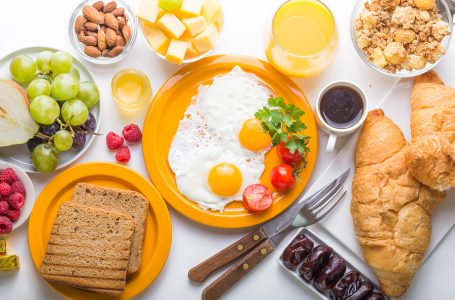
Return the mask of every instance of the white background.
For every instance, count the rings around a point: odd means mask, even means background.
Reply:
[[[191,221],[170,208],[173,227],[173,241],[168,260],[159,277],[136,299],[199,299],[203,286],[192,284],[187,278],[187,273],[190,268],[243,235],[248,230],[227,230],[210,228]],[[76,56],[68,40],[67,31],[69,16],[80,1],[76,0],[3,0],[0,21],[0,57],[20,48],[32,46],[46,46],[64,49]],[[325,0],[336,16],[340,39],[340,50],[336,62],[320,77],[298,80],[313,105],[322,86],[334,80],[352,80],[365,89],[368,96],[370,108],[376,106],[397,81],[383,76],[369,69],[356,55],[350,41],[348,27],[353,0]],[[242,54],[264,58],[265,41],[270,19],[281,0],[222,0],[225,13],[225,25],[220,42],[215,50],[214,54]],[[152,53],[139,36],[133,48],[126,59],[119,63],[102,67],[85,63],[93,72],[102,94],[104,109],[101,132],[115,131],[120,132],[124,124],[132,122],[142,125],[146,109],[126,115],[118,109],[110,94],[110,79],[117,70],[127,67],[136,67],[148,74],[154,91],[179,68],[163,61]],[[225,299],[315,299],[314,295],[295,282],[278,267],[276,259],[284,247],[284,242],[275,253],[253,271],[230,292],[226,295]],[[0,274],[0,299],[60,299],[38,274],[29,255],[27,237],[27,224],[7,237],[9,253],[19,254],[21,261],[21,270],[17,272]],[[415,277],[413,284],[404,299],[433,299],[444,300],[455,299],[455,290],[453,286],[455,235],[453,230],[442,244],[422,267]],[[106,150],[104,138],[100,137],[77,163],[92,161],[115,161],[114,156]],[[323,151],[328,136],[320,132],[320,148],[318,160],[311,182],[314,182],[335,157],[336,153],[328,154]],[[132,158],[128,166],[148,176],[142,158],[141,145],[132,148]],[[37,194],[54,175],[32,175]],[[126,0],[136,10],[140,0]],[[455,55],[453,46],[449,55]],[[338,145],[338,150],[343,144],[342,140]]]

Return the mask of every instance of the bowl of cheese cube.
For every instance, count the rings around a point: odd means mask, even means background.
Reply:
[[[140,25],[143,37],[148,46],[160,57],[172,63],[177,64],[188,63],[196,61],[208,55],[218,42],[224,21],[224,14],[219,0],[142,0],[136,14],[139,20]]]

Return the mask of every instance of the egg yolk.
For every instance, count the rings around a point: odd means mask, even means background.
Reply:
[[[210,171],[208,175],[208,182],[211,189],[214,193],[220,196],[226,197],[234,195],[240,190],[242,183],[242,176],[240,171],[235,165],[228,163],[222,163],[213,167]]]
[[[242,146],[249,150],[254,151],[258,151],[262,150],[266,148],[270,145],[271,141],[270,135],[268,133],[264,132],[260,120],[254,118],[248,120],[244,122],[242,127],[239,133],[239,139]]]

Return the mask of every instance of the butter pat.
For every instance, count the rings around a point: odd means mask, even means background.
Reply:
[[[207,24],[204,17],[200,16],[196,17],[195,17],[184,19],[182,20],[191,36],[195,36],[207,28]]]
[[[150,27],[146,25],[143,26],[144,32],[144,34],[148,42],[153,49],[157,52],[163,55],[166,53],[167,47],[168,47],[170,43],[170,39],[159,29],[155,27]]]
[[[151,0],[143,0],[140,5],[137,11],[137,17],[142,20],[147,22],[154,23],[155,23],[159,15],[161,10],[158,5],[158,1],[154,0],[150,1]]]
[[[210,24],[205,30],[198,35],[197,35],[193,41],[193,43],[195,47],[199,53],[203,53],[213,48],[218,39],[219,35],[217,28],[212,24]]]
[[[183,0],[180,10],[182,13],[194,16],[199,16],[201,12],[202,4],[202,0]]]
[[[174,14],[170,13],[165,13],[159,20],[157,24],[160,29],[165,33],[173,38],[178,39],[185,32],[186,28],[185,26]]]
[[[174,39],[170,42],[170,44],[166,54],[166,58],[167,60],[176,64],[181,64],[185,56],[187,50],[188,44],[185,42]]]
[[[205,0],[202,6],[201,13],[202,16],[205,17],[208,23],[212,23],[215,19],[221,12],[221,6],[218,0]]]

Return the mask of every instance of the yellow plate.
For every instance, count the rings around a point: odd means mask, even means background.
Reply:
[[[141,269],[127,280],[125,291],[122,295],[115,297],[108,297],[57,284],[50,284],[57,292],[69,299],[130,299],[141,292],[150,285],[159,274],[166,261],[171,245],[171,233],[172,229],[169,213],[165,203],[160,195],[150,182],[138,173],[126,167],[117,164],[101,163],[90,163],[78,165],[63,172],[54,178],[42,191],[35,203],[29,222],[29,228],[28,232],[29,246],[32,258],[38,270],[44,256],[51,229],[61,203],[71,200],[74,187],[79,182],[85,182],[99,185],[133,190],[142,193],[150,203],[149,211],[147,217],[146,233],[142,255],[142,264]]]
[[[271,219],[286,209],[297,197],[305,187],[312,173],[316,161],[317,151],[317,129],[312,109],[300,87],[294,81],[278,72],[268,63],[253,57],[228,55],[218,55],[209,57],[183,67],[164,84],[155,96],[146,116],[143,132],[143,153],[146,166],[154,184],[168,203],[181,213],[197,222],[216,227],[227,228],[238,228],[252,226]],[[198,87],[202,84],[210,84],[215,76],[228,73],[236,64],[246,71],[256,74],[277,96],[284,97],[285,101],[295,104],[306,112],[302,119],[308,127],[306,133],[312,136],[309,146],[311,151],[308,157],[308,164],[293,188],[285,194],[274,193],[274,203],[271,208],[261,213],[253,213],[244,208],[241,202],[231,202],[222,213],[204,210],[195,203],[184,197],[177,189],[174,175],[168,164],[168,154],[171,143],[186,109],[192,97],[197,94]],[[266,156],[265,170],[260,181],[274,191],[269,180],[271,169],[281,162],[276,153],[275,149],[271,149]]]

